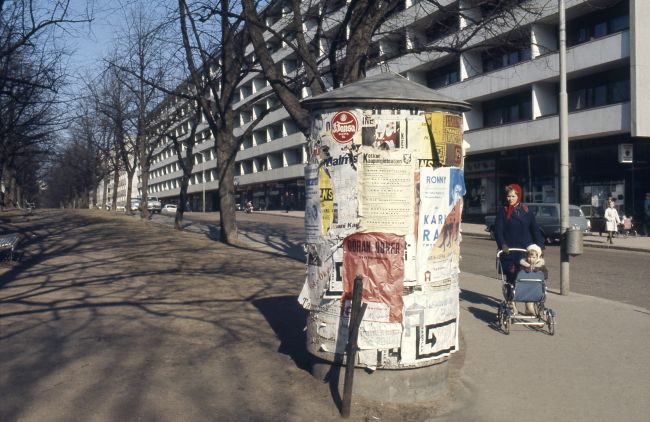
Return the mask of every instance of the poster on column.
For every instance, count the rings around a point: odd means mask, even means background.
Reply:
[[[401,363],[406,364],[418,363],[427,360],[438,359],[458,350],[458,332],[459,294],[457,280],[447,289],[439,291],[416,295],[409,295],[404,298],[404,314],[403,329],[401,344]]]
[[[418,238],[419,242],[417,260],[418,283],[427,289],[446,288],[450,282],[450,278],[458,273],[458,269],[460,250],[460,219],[462,211],[462,197],[465,191],[462,169],[445,167],[436,169],[424,168],[420,170],[420,207],[418,227]]]
[[[408,139],[407,143],[414,156],[416,163],[416,168],[429,167],[436,167],[433,151],[435,147],[430,137],[427,122],[424,115],[419,115],[417,116],[413,116],[406,121]]]
[[[327,292],[331,281],[332,274],[335,269],[335,264],[332,250],[326,241],[318,243],[307,243],[305,246],[307,257],[307,277],[300,294],[298,300],[303,308],[310,310],[320,306],[322,299]],[[339,292],[337,296],[340,298],[342,291],[341,283],[339,283]]]
[[[411,153],[404,150],[385,151],[367,147],[362,147],[360,156],[358,173],[360,231],[367,232],[387,232],[404,235],[413,232],[414,195],[414,176],[415,164]]]
[[[372,114],[372,110],[367,110],[363,112],[362,129],[362,145],[382,150],[391,150],[408,148],[405,139],[405,134],[403,130],[405,123],[401,120],[399,115],[382,115]]]
[[[404,268],[403,253],[405,245],[404,236],[387,233],[357,233],[347,237],[344,242],[343,272],[344,288],[344,300],[351,300],[355,277],[359,273],[363,278],[363,301],[368,303],[368,309],[364,319],[382,322],[401,322],[402,318]]]
[[[320,198],[320,193],[319,170],[318,165],[310,164],[305,167],[305,214],[304,218],[305,236],[305,243],[316,243],[321,241],[322,237],[321,229],[322,221]]]
[[[425,115],[430,134],[433,138],[436,150],[436,155],[439,160],[441,165],[462,167],[462,116],[455,114],[443,112],[433,112]]]
[[[321,217],[321,224],[322,234],[325,235],[329,232],[333,219],[333,193],[330,173],[323,168],[320,168],[319,173],[319,197]]]
[[[329,180],[329,185],[321,184],[321,203],[326,202],[331,206],[327,211],[327,222],[325,210],[323,213],[323,221],[328,223],[322,232],[331,238],[336,237],[342,238],[358,229],[357,204],[357,172],[358,148],[361,136],[361,130],[359,122],[360,111],[355,109],[321,114],[322,123],[319,135],[311,134],[318,138],[318,147],[313,149],[319,153],[319,164]]]
[[[314,309],[310,316],[311,322],[307,324],[308,336],[312,341],[307,343],[307,348],[309,352],[316,355],[320,352],[343,353],[348,339],[349,315],[342,312],[342,307],[341,300],[325,300],[318,308]]]

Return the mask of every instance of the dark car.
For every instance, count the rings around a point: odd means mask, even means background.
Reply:
[[[540,227],[546,243],[552,243],[560,240],[561,236],[560,231],[560,204],[556,203],[527,203],[527,207],[535,216],[536,221]],[[588,230],[588,221],[579,207],[574,205],[569,205],[569,227],[580,230],[584,232]],[[485,231],[489,232],[492,239],[494,239],[494,227],[496,216],[490,215],[485,217]]]
[[[606,221],[604,217],[604,213],[602,208],[589,205],[580,205],[580,208],[589,222],[589,232],[598,232],[602,237],[602,233],[606,231]]]

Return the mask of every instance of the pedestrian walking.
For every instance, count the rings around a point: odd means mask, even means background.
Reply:
[[[604,216],[606,221],[606,231],[608,232],[608,236],[607,241],[611,244],[613,244],[613,239],[614,233],[618,231],[618,225],[622,222],[615,207],[615,200],[610,198],[608,201],[608,207],[605,212]]]
[[[511,184],[505,187],[506,199],[506,205],[498,209],[495,225],[495,237],[498,248],[503,251],[500,257],[503,270],[505,274],[507,283],[511,286],[508,295],[508,300],[511,300],[511,287],[515,285],[516,276],[520,268],[520,260],[527,256],[520,252],[511,252],[509,248],[527,249],[530,245],[535,244],[542,250],[544,249],[544,238],[533,214],[526,205],[520,202],[523,197],[521,185]],[[512,303],[513,311],[517,312]]]

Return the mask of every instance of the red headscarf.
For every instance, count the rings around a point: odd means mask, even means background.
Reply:
[[[510,217],[514,208],[520,203],[523,196],[522,193],[522,187],[518,184],[513,184],[515,183],[511,184],[506,187],[507,191],[510,190],[509,188],[513,189],[517,194],[517,202],[513,205],[508,204],[506,208],[506,219],[508,220]]]

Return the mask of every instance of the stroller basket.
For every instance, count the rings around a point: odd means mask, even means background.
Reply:
[[[515,288],[514,302],[538,302],[544,300],[545,295],[543,277],[543,273],[527,273],[523,272],[523,277],[520,277],[522,272],[520,272],[520,276],[518,276]],[[531,278],[532,275],[540,275],[542,278]]]

